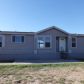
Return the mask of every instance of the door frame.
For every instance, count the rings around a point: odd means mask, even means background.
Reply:
[[[65,52],[67,50],[67,41],[66,41],[66,37],[59,37],[59,51],[64,51]],[[60,45],[60,43],[62,44]],[[61,46],[63,46],[61,47]],[[63,42],[64,42],[64,43]],[[63,49],[62,49],[63,48]]]

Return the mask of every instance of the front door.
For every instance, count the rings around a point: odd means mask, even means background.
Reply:
[[[59,40],[59,51],[66,51],[66,38],[64,37],[60,37]]]

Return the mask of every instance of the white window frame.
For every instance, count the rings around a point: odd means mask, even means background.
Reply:
[[[26,37],[23,35],[12,35],[11,39],[13,44],[14,43],[20,44],[18,43],[23,44],[24,42],[19,41],[21,42],[15,42],[17,41],[13,42],[13,36],[17,37],[16,36],[22,37],[20,36],[24,36],[24,38]],[[23,40],[25,41],[25,39]]]
[[[41,35],[37,36],[37,47],[39,49],[48,49],[52,48],[52,39],[50,35]],[[38,46],[38,42],[39,38],[38,40],[39,37],[43,37],[44,40],[44,42],[46,37],[50,37],[50,47],[45,47],[45,46],[42,48],[41,48]]]
[[[72,37],[71,40],[71,47],[73,48],[77,48],[77,37]],[[76,42],[76,46],[74,47],[72,47],[72,42],[73,44],[72,39],[73,38],[75,38]]]

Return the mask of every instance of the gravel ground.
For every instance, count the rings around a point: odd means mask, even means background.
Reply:
[[[52,67],[54,66],[50,67],[45,66],[47,67],[39,67],[37,68],[33,67],[35,68],[29,67],[25,67],[16,69],[14,68],[8,68],[10,67],[6,68],[4,66],[4,69],[0,67],[0,84],[84,84],[84,64],[82,63],[83,64],[78,64],[78,66],[76,65],[77,66],[73,66],[73,64],[69,66],[60,66],[60,68],[58,64],[58,67]]]

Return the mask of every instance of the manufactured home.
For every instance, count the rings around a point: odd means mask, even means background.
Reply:
[[[8,60],[6,59],[10,60],[13,59],[15,61],[19,61],[36,60],[56,60],[61,59],[61,55],[60,53],[64,52],[68,59],[69,58],[84,58],[84,34],[72,34],[65,31],[57,27],[53,26],[48,28],[47,28],[37,32],[18,32],[4,31],[0,31],[0,60]]]

